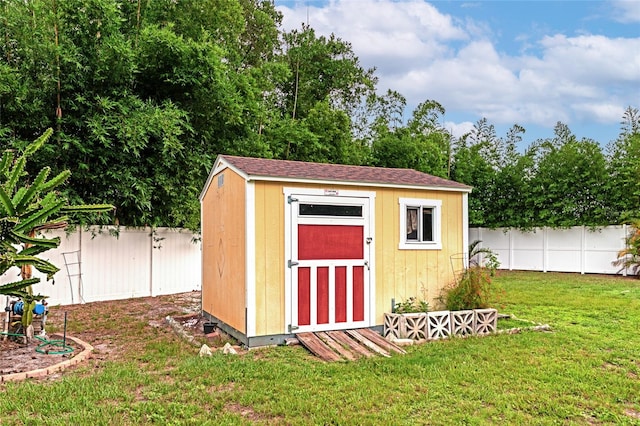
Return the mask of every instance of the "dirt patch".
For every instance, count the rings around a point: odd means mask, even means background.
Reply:
[[[46,329],[47,333],[62,334],[65,328],[65,313],[67,335],[76,337],[92,345],[94,349],[91,359],[98,369],[101,361],[120,358],[128,354],[142,353],[148,340],[138,338],[141,333],[150,336],[156,335],[175,334],[165,317],[171,316],[197,344],[205,343],[212,348],[220,347],[227,342],[234,342],[228,336],[217,334],[205,337],[203,324],[205,320],[200,314],[201,293],[195,291],[172,295],[49,307]],[[0,338],[0,375],[23,372],[52,366],[72,357],[83,349],[68,339],[65,343],[72,348],[73,352],[66,354],[53,354],[63,348],[56,346],[44,346],[44,353],[35,349],[44,342],[34,338],[28,343]],[[56,340],[62,339],[55,335]]]
[[[65,348],[56,344],[58,339],[56,338],[53,345],[49,345],[40,340],[33,339],[27,344],[15,341],[8,338],[0,343],[0,375],[19,373],[52,366],[72,357],[83,349],[70,340],[66,341]],[[65,353],[56,353],[66,351],[67,347],[73,352]]]
[[[629,417],[640,420],[640,411],[635,410],[630,408],[626,409],[625,408],[624,414]]]

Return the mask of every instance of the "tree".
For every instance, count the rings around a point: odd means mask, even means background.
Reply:
[[[621,132],[617,140],[608,147],[608,173],[610,177],[607,188],[608,203],[612,212],[612,221],[626,221],[632,218],[640,217],[640,111],[636,108],[628,107],[623,116]]]
[[[469,223],[474,226],[495,226],[495,224],[488,221],[494,197],[494,191],[497,171],[494,159],[486,157],[486,146],[491,142],[481,138],[479,130],[486,121],[480,120],[476,125],[473,131],[460,137],[454,144],[454,150],[451,174],[452,179],[471,186],[474,188],[469,197]]]
[[[531,193],[535,218],[535,226],[565,227],[579,225],[597,226],[609,224],[609,219],[606,203],[606,182],[608,178],[605,158],[598,143],[588,139],[577,140],[564,124],[558,123],[555,130],[556,138],[541,141],[536,148],[535,176],[531,180]]]
[[[106,200],[117,206],[116,219],[121,225],[199,227],[198,194],[218,153],[270,156],[270,148],[259,132],[270,119],[269,94],[275,92],[275,82],[282,79],[284,67],[275,60],[280,16],[271,2],[252,0],[233,2],[223,0],[135,2],[116,3],[108,0],[72,0],[66,1],[35,0],[27,2],[2,2],[0,18],[0,55],[7,61],[0,61],[0,134],[12,147],[23,148],[35,137],[32,128],[55,128],[54,140],[38,152],[28,166],[32,173],[48,165],[56,173],[66,169],[75,171],[65,191],[73,202],[95,202]]]
[[[49,179],[51,170],[48,166],[41,170],[29,185],[25,180],[25,170],[28,159],[46,143],[53,133],[52,129],[48,129],[45,133],[26,147],[19,157],[14,158],[14,151],[5,151],[0,162],[0,249],[0,274],[5,274],[11,267],[21,267],[22,280],[0,285],[0,294],[21,298],[24,304],[22,324],[26,329],[32,322],[32,312],[36,301],[46,297],[41,294],[34,294],[32,286],[39,283],[42,279],[32,277],[32,266],[45,275],[48,282],[59,269],[48,261],[36,256],[60,245],[60,237],[48,238],[39,234],[44,230],[61,229],[67,226],[68,214],[77,213],[81,214],[109,211],[114,208],[109,205],[69,205],[66,199],[56,189],[66,182],[70,175],[70,171],[64,171]]]
[[[332,34],[327,38],[323,36],[318,37],[310,26],[304,24],[300,30],[293,30],[282,35],[282,61],[286,63],[290,71],[286,79],[278,84],[277,89],[281,97],[278,103],[283,117],[298,118],[305,118],[319,101],[329,101],[332,108],[341,110],[351,116],[354,109],[373,92],[376,81],[373,69],[362,68],[349,43],[344,41]]]
[[[387,98],[380,99],[381,110],[373,128],[372,139],[372,153],[374,165],[383,167],[410,168],[445,178],[449,177],[450,143],[451,138],[448,132],[442,128],[439,122],[445,111],[441,104],[431,100],[425,101],[417,106],[407,124],[403,125],[398,119],[403,113],[404,105],[399,98],[395,97],[393,92],[389,92]]]

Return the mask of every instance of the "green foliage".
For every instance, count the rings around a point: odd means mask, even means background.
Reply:
[[[604,157],[599,145],[590,139],[577,140],[564,124],[558,123],[554,137],[533,142],[520,154],[524,129],[515,123],[504,138],[497,135],[494,126],[482,117],[470,133],[456,139],[443,127],[445,108],[435,100],[425,100],[409,114],[405,96],[392,90],[377,96],[375,70],[363,68],[350,43],[333,35],[319,36],[309,24],[283,34],[280,25],[282,17],[272,1],[172,0],[116,2],[108,0],[28,1],[0,1],[0,142],[19,152],[36,137],[32,129],[54,128],[53,141],[34,154],[25,170],[34,176],[47,166],[54,177],[68,169],[74,171],[63,191],[74,204],[108,202],[116,206],[116,220],[120,225],[200,228],[198,196],[218,153],[336,163],[411,168],[474,186],[469,198],[469,221],[472,226],[532,228],[538,226],[606,225],[640,215],[640,113],[630,106],[624,113],[621,134]]]
[[[489,248],[481,247],[482,240],[476,240],[469,244],[469,264],[473,266],[479,266],[487,268],[489,271],[491,276],[495,276],[495,271],[500,267],[500,263],[496,254]]]
[[[351,45],[332,34],[328,37],[317,36],[314,29],[304,24],[300,30],[293,30],[282,35],[282,53],[281,61],[287,64],[290,72],[285,80],[278,83],[279,92],[284,94],[279,101],[283,117],[296,118],[305,118],[318,102],[329,100],[334,107],[350,114],[365,97],[373,93],[376,82],[373,69],[363,69],[353,51]]]
[[[419,299],[415,297],[409,297],[409,298],[401,302],[396,303],[394,307],[393,312],[398,314],[411,313],[420,313],[429,311],[429,305],[426,301]]]
[[[442,292],[438,297],[439,302],[442,303],[447,310],[462,310],[488,308],[495,299],[498,290],[492,280],[495,275],[496,270],[500,265],[496,255],[491,249],[480,247],[481,241],[476,239],[469,246],[469,266],[462,274],[457,281],[443,288]]]
[[[619,272],[629,269],[633,275],[637,275],[640,279],[640,219],[636,219],[631,222],[630,230],[625,240],[626,248],[618,252],[616,260],[612,262],[613,266],[617,266],[620,267]]]
[[[43,230],[64,228],[67,223],[67,214],[78,213],[92,213],[113,210],[111,205],[68,205],[66,200],[57,190],[70,176],[69,171],[64,171],[48,180],[50,169],[45,166],[31,183],[27,183],[26,167],[28,158],[41,149],[54,132],[49,128],[45,133],[26,147],[18,158],[14,160],[14,151],[5,151],[0,162],[0,276],[13,267],[21,268],[22,280],[0,285],[0,294],[21,298],[26,306],[22,318],[23,325],[28,326],[32,319],[32,310],[36,300],[46,297],[32,292],[31,286],[40,282],[40,278],[31,278],[31,266],[46,275],[48,281],[60,269],[48,261],[36,256],[60,245],[60,237],[50,238],[37,235]]]
[[[379,100],[384,115],[378,117],[374,125],[374,131],[371,136],[373,164],[377,166],[397,168],[410,168],[434,175],[447,178],[449,174],[450,143],[451,137],[448,132],[441,127],[439,123],[445,111],[441,105],[434,101],[427,101],[420,104],[413,113],[411,120],[404,126],[396,120],[397,116],[394,111],[398,112],[401,117],[404,106],[402,100],[394,97],[392,92]]]
[[[471,266],[465,270],[459,280],[455,283],[444,288],[442,294],[438,297],[447,310],[460,310],[488,308],[494,295],[494,287],[492,284],[491,274],[490,269],[478,265]]]
[[[532,204],[536,226],[566,227],[578,224],[593,226],[607,224],[611,222],[606,206],[606,189],[605,182],[607,182],[606,161],[598,144],[594,141],[585,139],[578,141],[560,122],[556,127],[556,139],[546,141],[538,145],[535,175],[530,181]]]
[[[607,188],[611,203],[609,207],[612,211],[612,215],[618,220],[627,221],[633,218],[640,217],[640,161],[637,161],[640,157],[640,113],[638,109],[629,107],[624,113],[621,132],[617,140],[608,146],[609,155],[608,170],[609,178]]]

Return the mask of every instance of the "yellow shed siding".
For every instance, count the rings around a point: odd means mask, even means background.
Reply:
[[[465,249],[463,245],[462,194],[457,192],[437,191],[405,190],[382,188],[377,190],[376,207],[376,324],[383,324],[383,314],[391,309],[392,298],[397,303],[411,297],[415,297],[428,300],[432,309],[437,307],[437,299],[443,287],[454,281],[454,272],[451,263],[451,256],[461,255]],[[438,199],[442,201],[441,231],[442,229],[442,250],[402,250],[398,248],[400,241],[400,198]]]
[[[203,216],[202,227],[203,251],[202,256],[203,262],[202,309],[239,331],[245,333],[246,261],[245,180],[230,169],[226,169],[214,177],[202,201]],[[219,175],[224,175],[222,185],[218,185]]]
[[[461,255],[465,249],[463,245],[462,192],[412,190],[332,185],[316,185],[261,181],[255,181],[255,254],[256,336],[284,333],[285,329],[285,271],[285,232],[284,225],[285,207],[283,187],[306,189],[330,189],[356,191],[376,192],[375,209],[375,254],[375,324],[383,324],[383,313],[390,311],[392,298],[399,302],[412,296],[429,300],[431,307],[435,308],[441,288],[454,281],[454,273],[451,263],[451,255]],[[439,250],[400,250],[400,211],[399,198],[437,199],[442,200],[442,212],[441,223],[443,248]]]
[[[285,277],[284,240],[285,236],[284,223],[284,202],[283,187],[281,183],[258,181],[255,185],[255,213],[256,244],[255,248],[256,258],[256,281],[255,285],[256,297],[256,320],[255,329],[258,336],[284,333],[285,326]]]
[[[284,223],[285,212],[284,187],[306,189],[325,189],[328,185],[316,185],[261,181],[255,181],[255,216],[256,244],[255,248],[256,258],[255,264],[256,318],[255,330],[257,336],[280,334],[286,331],[285,316],[286,303],[285,298],[285,274],[290,271],[285,269],[285,234]],[[371,191],[371,187],[331,186],[330,189]]]

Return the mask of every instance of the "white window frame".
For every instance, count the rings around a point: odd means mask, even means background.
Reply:
[[[441,221],[442,200],[429,199],[399,198],[400,210],[400,236],[399,249],[406,250],[438,250],[442,249],[441,229],[442,219]],[[407,209],[412,207],[427,208],[433,209],[433,241],[407,241],[406,235],[407,223]],[[419,215],[419,220],[422,220],[422,215]]]

